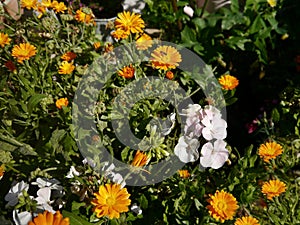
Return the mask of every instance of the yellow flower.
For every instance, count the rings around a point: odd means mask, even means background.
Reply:
[[[174,75],[172,71],[167,71],[166,76],[167,79],[172,80],[174,77]]]
[[[50,212],[46,210],[42,213],[39,213],[33,220],[28,223],[28,225],[70,225],[69,218],[63,218],[63,217],[59,211],[57,211],[54,215]]]
[[[286,184],[283,182],[279,180],[271,180],[267,182],[265,182],[263,183],[262,188],[262,193],[266,195],[269,200],[272,200],[273,197],[278,196],[282,193],[285,192],[286,188]]]
[[[264,144],[261,144],[258,150],[258,154],[265,162],[269,162],[270,159],[275,159],[277,156],[282,154],[283,150],[281,145],[276,143],[277,142],[268,142]]]
[[[104,48],[105,53],[109,53],[109,52],[113,51],[114,47],[112,43],[107,43]]]
[[[63,106],[66,106],[64,107],[68,106],[69,103],[67,98],[61,98],[55,101],[57,102],[55,103],[57,108],[60,109],[62,109]]]
[[[121,188],[120,184],[107,184],[100,186],[99,190],[97,193],[93,193],[96,198],[91,201],[91,204],[94,205],[93,211],[96,212],[96,216],[99,218],[105,216],[107,216],[111,219],[120,217],[120,213],[129,211],[128,205],[129,206],[131,202],[129,198],[130,194],[128,193],[126,188]]]
[[[234,225],[260,225],[258,220],[250,216],[245,216],[247,217],[238,218],[235,223]]]
[[[75,18],[78,22],[82,22],[87,24],[94,23],[94,16],[91,11],[89,14],[88,14],[82,11],[82,9],[78,10],[76,12]]]
[[[67,9],[66,5],[62,2],[58,3],[57,1],[53,1],[52,3],[52,7],[53,9],[56,13],[60,13],[60,12],[64,13],[65,9],[66,11]]]
[[[0,167],[0,180],[1,180],[5,172],[5,166],[3,163]]]
[[[267,0],[268,4],[272,7],[275,7],[277,4],[277,0]]]
[[[65,61],[69,61],[67,62],[71,61],[77,57],[77,55],[73,52],[67,52],[61,56],[61,59]]]
[[[210,195],[209,204],[207,207],[209,211],[209,214],[218,221],[220,220],[222,224],[225,220],[232,220],[238,208],[237,200],[236,199],[233,195],[222,190],[221,189],[221,193],[218,189],[214,195]]]
[[[123,11],[125,12],[119,13],[118,12],[118,17],[115,21],[115,25],[116,29],[120,29],[126,32],[131,33],[141,33],[144,31],[142,30],[145,26],[144,22],[141,18],[141,15],[137,14],[136,14],[133,12]]]
[[[147,164],[148,160],[148,156],[142,152],[138,150],[136,153],[134,158],[131,164],[133,166],[137,167],[141,167]]]
[[[51,0],[42,0],[41,3],[41,5],[47,8],[52,8],[52,4]]]
[[[101,43],[99,42],[95,42],[93,45],[96,50],[100,48],[101,47]]]
[[[118,71],[118,75],[123,77],[127,79],[130,79],[134,77],[134,74],[135,70],[132,65],[128,66],[125,66],[122,70]]]
[[[239,82],[237,78],[233,76],[226,74],[228,75],[225,75],[221,76],[218,80],[222,87],[222,89],[227,90],[232,90],[238,86]]]
[[[73,62],[70,63],[66,61],[63,61],[61,65],[59,67],[59,74],[68,74],[72,73],[75,68],[75,65],[74,67]]]
[[[145,34],[141,34],[143,35],[137,37],[136,42],[136,46],[138,50],[145,50],[152,46],[152,38],[148,35],[144,33]]]
[[[35,46],[34,46],[29,43],[22,43],[18,45],[13,47],[12,52],[12,56],[16,58],[17,58],[18,62],[21,63],[24,61],[22,60],[27,60],[31,57],[35,55],[36,55],[36,50]]]
[[[37,7],[37,2],[39,1],[35,0],[21,0],[21,7],[23,8],[27,8],[29,10],[31,9],[35,9],[36,5]]]
[[[9,44],[11,40],[8,36],[8,34],[2,33],[0,33],[0,43],[1,47],[5,47],[4,46]]]
[[[7,69],[12,72],[16,72],[16,67],[14,63],[10,60],[8,61],[4,64]]]
[[[112,36],[116,39],[118,40],[123,39],[127,39],[130,33],[121,29],[116,29],[116,30],[112,32]]]
[[[36,7],[34,8],[39,14],[38,13],[38,18],[41,18],[46,11],[46,7],[41,3],[37,3]]]
[[[180,53],[179,54],[178,50],[171,46],[161,46],[157,48],[151,53],[151,57],[153,57],[150,59],[153,67],[157,69],[167,70],[171,69],[175,69],[175,68],[180,65],[178,64],[182,61]]]
[[[190,177],[190,174],[188,170],[178,170],[179,176],[182,178],[186,178]]]

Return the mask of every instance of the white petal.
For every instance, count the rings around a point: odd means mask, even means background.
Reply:
[[[185,6],[183,9],[184,13],[188,15],[189,17],[193,17],[194,11],[190,6]]]
[[[26,211],[19,213],[19,210],[14,210],[13,213],[13,219],[16,225],[26,225],[32,220],[32,216],[31,213]]]
[[[37,193],[38,197],[35,199],[39,198],[41,201],[42,199],[46,202],[49,202],[50,200],[51,193],[51,189],[48,187],[44,187],[46,188],[42,188],[37,191]],[[41,204],[43,203],[38,203]]]

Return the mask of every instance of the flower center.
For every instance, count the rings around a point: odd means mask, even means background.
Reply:
[[[116,199],[113,197],[109,196],[106,200],[107,205],[111,206],[115,204],[116,203]]]
[[[218,209],[221,210],[226,210],[227,206],[227,204],[223,201],[219,201],[217,204]]]

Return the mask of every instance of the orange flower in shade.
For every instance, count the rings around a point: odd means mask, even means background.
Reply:
[[[37,3],[37,4],[35,8],[35,9],[38,13],[38,18],[41,18],[46,11],[46,7],[41,4],[42,3]]]
[[[62,2],[53,1],[51,7],[52,5],[53,10],[57,13],[61,13],[60,12],[64,13],[65,9],[66,11],[67,9],[66,5]]]
[[[34,46],[29,43],[21,43],[21,44],[14,46],[12,50],[12,56],[16,58],[17,58],[18,62],[21,63],[25,60],[27,60],[31,57],[35,55],[36,55],[36,50],[35,46]]]
[[[55,104],[57,105],[55,106],[59,109],[63,109],[62,108],[64,105],[65,107],[68,106],[69,103],[67,98],[61,98],[57,100]]]
[[[28,225],[70,225],[70,223],[69,218],[63,218],[63,217],[59,211],[58,211],[54,214],[53,214],[47,210],[42,213],[39,213],[33,220],[28,223]]]
[[[133,166],[137,167],[141,167],[147,164],[148,160],[148,156],[142,152],[138,150],[136,153],[134,158],[131,164]]]
[[[167,79],[172,80],[174,77],[174,75],[172,71],[167,71],[166,76]]]
[[[5,166],[3,163],[0,167],[0,180],[1,180],[5,172]]]
[[[115,27],[116,29],[120,29],[128,33],[141,33],[144,31],[142,30],[145,26],[144,22],[141,18],[141,15],[137,14],[136,14],[133,12],[123,11],[125,12],[119,13],[118,12],[118,16],[116,20],[115,21]]]
[[[109,52],[113,51],[114,47],[112,43],[107,43],[104,48],[105,53],[109,53]]]
[[[153,67],[157,69],[167,70],[171,69],[175,69],[179,64],[182,60],[180,53],[179,54],[178,50],[171,46],[161,46],[157,48],[151,53],[151,57],[153,57],[150,59]]]
[[[283,182],[279,180],[271,180],[267,182],[265,182],[263,183],[262,188],[262,193],[266,195],[267,195],[267,199],[272,200],[273,197],[278,196],[282,193],[286,191],[286,184]]]
[[[137,37],[136,42],[136,46],[138,50],[145,50],[152,46],[152,38],[148,35],[144,33],[145,34],[141,34],[143,35]]]
[[[130,33],[121,29],[115,29],[117,30],[113,31],[111,35],[116,39],[118,40],[123,39],[127,39]]]
[[[77,57],[77,55],[73,52],[67,52],[61,56],[61,59],[65,61],[69,61],[67,62],[71,61]]]
[[[258,154],[265,162],[269,162],[270,159],[275,159],[277,156],[282,154],[283,150],[281,145],[276,143],[277,142],[268,142],[264,144],[261,144],[258,150]]]
[[[84,12],[83,9],[79,9],[81,10],[77,10],[76,13],[75,18],[78,22],[82,22],[88,24],[93,24],[94,22],[94,15],[93,15],[91,10],[89,13]]]
[[[29,10],[31,9],[35,9],[36,5],[37,7],[37,2],[39,1],[35,0],[21,0],[21,7],[23,8],[27,8]]]
[[[260,225],[258,220],[250,216],[244,216],[246,217],[238,218],[234,224],[235,225]]]
[[[215,194],[214,195],[210,195],[210,199],[208,200],[209,204],[207,207],[211,216],[222,223],[226,220],[232,220],[238,208],[237,200],[236,199],[232,194],[228,193],[223,190],[221,190],[221,192],[217,190]]]
[[[238,86],[239,82],[237,78],[233,76],[226,74],[228,75],[225,75],[221,76],[218,80],[220,84],[222,87],[222,89],[227,90],[232,90],[236,88]]]
[[[2,33],[0,33],[0,46],[3,47],[4,47],[4,46],[9,44],[11,40],[8,36],[8,34]]]
[[[179,176],[182,178],[189,178],[190,176],[190,174],[188,170],[178,170]]]
[[[99,42],[95,42],[93,45],[95,49],[96,50],[97,50],[101,47],[101,43]]]
[[[130,79],[134,77],[134,74],[135,70],[132,65],[128,66],[125,66],[122,70],[118,71],[118,75],[123,77],[127,79]]]
[[[75,68],[75,65],[74,67],[73,62],[70,62],[70,63],[66,61],[63,61],[59,67],[59,72],[57,73],[62,74],[71,74]]]
[[[4,64],[7,69],[12,72],[16,72],[17,69],[16,68],[15,64],[10,60],[6,62],[4,63],[6,64]]]
[[[97,217],[100,218],[104,216],[108,216],[111,219],[120,217],[120,213],[129,211],[128,205],[129,206],[131,202],[129,198],[130,194],[128,193],[126,188],[120,188],[122,187],[118,184],[106,184],[101,186],[100,185],[99,191],[93,194],[96,198],[91,201],[91,204],[94,205],[93,211],[95,212]]]

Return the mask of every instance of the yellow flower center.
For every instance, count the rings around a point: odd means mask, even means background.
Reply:
[[[219,201],[217,204],[218,209],[221,210],[226,210],[227,208],[227,204],[223,201]]]
[[[111,206],[115,205],[116,201],[116,198],[115,198],[111,196],[107,197],[106,201],[107,205]]]

